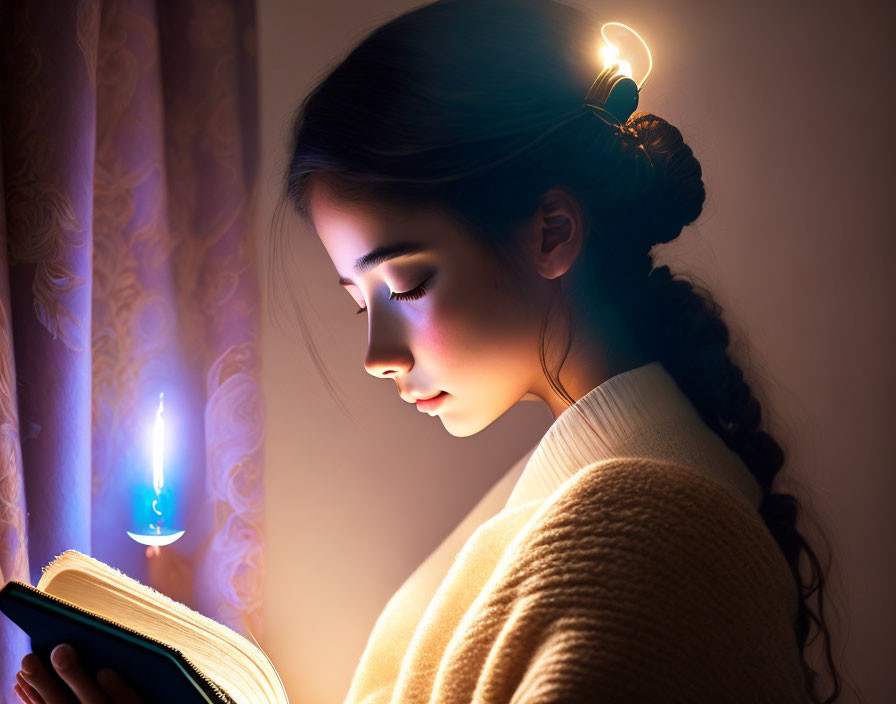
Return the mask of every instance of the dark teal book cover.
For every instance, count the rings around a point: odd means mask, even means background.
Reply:
[[[0,610],[30,636],[32,650],[41,660],[50,672],[54,672],[49,654],[58,643],[66,642],[74,646],[88,672],[93,674],[104,666],[114,670],[142,695],[146,704],[166,704],[170,702],[181,704],[238,704],[220,687],[209,680],[175,648],[135,631],[98,616],[19,581],[11,580],[0,591]]]

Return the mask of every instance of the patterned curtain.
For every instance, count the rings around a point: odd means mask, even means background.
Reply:
[[[0,582],[16,579],[36,584],[43,566],[69,547],[87,553],[149,584],[146,549],[126,535],[143,521],[147,491],[153,491],[151,435],[161,392],[164,396],[165,444],[164,472],[171,526],[186,530],[183,538],[161,551],[175,551],[193,596],[188,605],[238,631],[260,639],[263,562],[262,438],[264,406],[260,383],[259,294],[255,244],[258,143],[256,36],[254,0],[0,0],[0,235],[4,257],[0,273]],[[26,635],[0,615],[0,700],[8,697],[23,655],[30,650]]]

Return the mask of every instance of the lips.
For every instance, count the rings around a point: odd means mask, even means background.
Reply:
[[[444,399],[449,395],[443,391],[428,399],[418,399],[416,402],[416,408],[422,412],[430,412],[434,411],[443,403]]]
[[[441,391],[434,392],[427,396],[418,395],[418,394],[412,391],[404,391],[399,388],[399,396],[405,401],[409,403],[416,403],[417,400],[428,400],[434,398],[439,395]]]

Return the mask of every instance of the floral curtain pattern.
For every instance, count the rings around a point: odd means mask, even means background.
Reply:
[[[0,266],[0,578],[37,583],[43,566],[67,548],[78,549],[146,582],[144,549],[125,535],[137,519],[142,487],[152,484],[149,430],[162,392],[166,421],[165,484],[173,500],[171,521],[187,531],[172,547],[192,566],[192,607],[242,633],[261,637],[261,583],[264,567],[262,456],[264,406],[260,383],[260,303],[255,244],[258,138],[255,6],[252,0],[76,0],[0,0],[0,235],[4,260]],[[25,635],[0,616],[0,686],[7,697],[28,644]]]

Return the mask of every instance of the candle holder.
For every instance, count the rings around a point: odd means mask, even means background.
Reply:
[[[133,530],[126,531],[128,535],[137,542],[145,545],[162,546],[171,544],[184,535],[185,531],[171,527],[169,523],[168,516],[172,515],[170,492],[166,487],[162,487],[159,491],[152,494],[152,498],[149,500],[150,508],[143,524]]]

